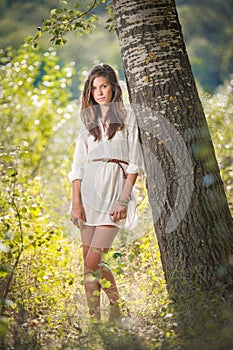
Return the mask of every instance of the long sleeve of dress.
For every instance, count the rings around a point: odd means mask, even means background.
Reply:
[[[131,174],[135,174],[137,173],[140,175],[145,174],[144,158],[143,157],[142,148],[141,144],[139,140],[139,132],[137,122],[133,112],[132,110],[127,118],[128,143],[129,151],[129,165],[127,168],[127,173]]]
[[[84,169],[88,153],[87,134],[83,127],[82,129],[81,127],[80,133],[76,141],[76,145],[73,159],[72,168],[72,169],[68,174],[69,179],[71,182],[77,179],[78,179],[82,180],[84,173]]]

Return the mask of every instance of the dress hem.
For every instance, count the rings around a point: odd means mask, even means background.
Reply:
[[[109,225],[107,226],[112,226],[116,227],[120,229],[126,228],[126,227],[122,225],[118,225],[113,223],[102,223],[94,224],[84,223],[85,225],[90,226],[105,226]]]

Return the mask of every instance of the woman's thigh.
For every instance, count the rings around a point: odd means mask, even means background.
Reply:
[[[116,236],[119,229],[116,227],[111,225],[107,225],[97,226],[97,227],[85,225],[82,229],[81,233],[83,252],[84,265],[90,270],[95,271],[98,267],[98,265],[101,261],[103,253],[107,253],[107,252],[111,246],[113,241]]]
[[[90,245],[90,247],[95,248],[99,248],[103,250],[105,252],[110,248],[119,230],[117,227],[109,225],[103,225],[101,226],[97,226],[94,231]]]
[[[91,242],[89,246],[84,246],[85,253],[84,254],[84,259],[85,273],[92,272],[98,270],[101,262],[102,260],[102,255],[108,251],[119,229],[113,226],[104,225],[102,226],[98,226],[95,228]]]
[[[80,229],[81,239],[82,241],[83,257],[85,259],[90,247],[91,243],[95,230],[96,227],[95,226],[91,226],[85,225]]]

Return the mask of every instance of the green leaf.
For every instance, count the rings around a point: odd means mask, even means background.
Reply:
[[[109,281],[104,278],[105,279],[100,279],[99,282],[102,288],[110,288],[111,286],[111,282]]]
[[[8,264],[0,264],[0,277],[3,277],[7,275],[12,271],[12,267]]]
[[[51,21],[49,20],[45,20],[44,22],[45,26],[50,26],[51,25]]]
[[[16,177],[18,173],[18,171],[14,169],[8,169],[8,175],[11,177]]]
[[[61,45],[62,41],[62,39],[60,38],[55,41],[55,45]]]
[[[113,257],[115,259],[120,258],[118,257],[122,257],[122,253],[120,252],[114,252]]]

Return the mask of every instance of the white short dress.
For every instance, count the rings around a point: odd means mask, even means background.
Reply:
[[[103,138],[99,141],[94,141],[94,138],[84,126],[82,126],[78,137],[76,141],[76,145],[71,172],[67,175],[71,181],[78,179],[82,180],[81,185],[81,197],[86,216],[86,225],[92,226],[111,225],[121,228],[127,228],[131,229],[135,227],[138,219],[137,214],[137,207],[134,186],[131,192],[130,199],[128,207],[126,220],[114,223],[110,214],[120,195],[124,185],[124,174],[122,168],[116,163],[105,161],[109,159],[119,159],[129,164],[121,163],[126,174],[143,174],[144,170],[144,166],[142,150],[138,135],[138,129],[135,117],[132,111],[127,114],[124,130],[117,131],[112,140],[108,140],[107,133],[100,121],[99,122]]]

